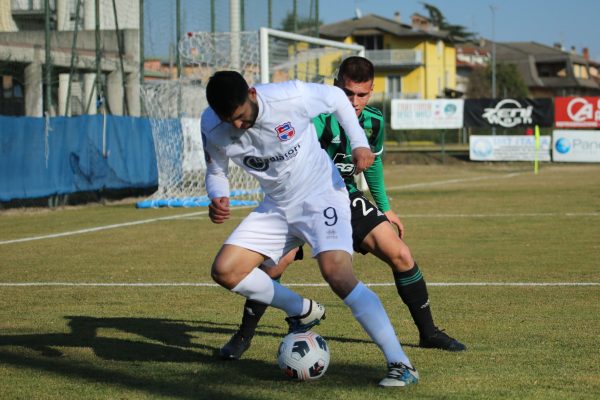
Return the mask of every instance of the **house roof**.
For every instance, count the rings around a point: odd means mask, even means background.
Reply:
[[[586,64],[589,62],[583,56],[575,54],[553,47],[534,42],[496,42],[496,57],[499,62],[505,62],[515,64],[522,76],[527,86],[532,87],[563,88],[577,88],[600,89],[600,86],[592,79],[583,79],[575,77],[572,72],[563,77],[547,77],[539,76],[536,64],[545,63],[569,63]],[[493,43],[486,43],[485,47],[490,50]]]
[[[535,42],[504,42],[500,43],[497,43],[497,56],[513,56],[519,58],[526,56],[534,56],[537,61],[543,62],[564,61],[570,58],[573,62],[580,63],[587,63],[583,56],[567,52],[560,49]]]
[[[448,32],[444,31],[431,31],[413,30],[411,26],[400,22],[373,14],[370,14],[360,18],[348,19],[320,26],[319,32],[321,36],[336,39],[343,39],[352,35],[369,35],[383,33],[388,33],[400,37],[425,38],[433,38],[441,40],[450,40],[451,38]]]

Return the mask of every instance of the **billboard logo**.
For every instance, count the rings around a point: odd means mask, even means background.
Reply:
[[[490,140],[485,139],[481,139],[477,141],[473,144],[472,152],[473,151],[474,156],[485,158],[491,155],[493,148],[493,146]]]
[[[485,108],[482,117],[487,120],[490,125],[498,125],[509,128],[524,124],[531,124],[532,120],[533,106],[522,107],[520,103],[513,99],[505,99],[497,103],[498,104],[493,108]]]
[[[457,107],[455,104],[449,103],[445,105],[444,109],[444,113],[451,116],[457,113]]]
[[[567,107],[567,113],[570,119],[577,122],[581,122],[593,119],[593,105],[583,98],[579,97],[570,101]]]
[[[572,146],[571,140],[570,140],[566,138],[561,138],[557,140],[555,144],[555,148],[559,153],[564,154],[568,153],[571,150]]]

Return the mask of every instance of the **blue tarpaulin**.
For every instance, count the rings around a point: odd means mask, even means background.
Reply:
[[[149,119],[141,118],[95,115],[91,116],[42,118],[24,117],[8,117],[0,116],[0,201],[38,198],[72,193],[114,189],[147,188],[157,185],[157,166]],[[106,126],[103,134],[104,117]]]

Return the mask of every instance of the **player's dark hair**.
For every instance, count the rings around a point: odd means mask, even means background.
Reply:
[[[221,119],[228,119],[238,107],[244,104],[248,97],[249,85],[240,73],[233,71],[217,71],[209,80],[206,89],[206,97],[209,105]]]
[[[349,80],[360,83],[369,81],[374,79],[374,66],[368,59],[358,56],[352,56],[345,59],[340,66],[336,81],[342,82],[345,80]]]

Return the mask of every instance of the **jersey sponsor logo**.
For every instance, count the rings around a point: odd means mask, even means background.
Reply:
[[[268,169],[271,162],[277,162],[286,161],[291,159],[295,157],[299,153],[300,144],[298,144],[292,148],[288,150],[284,153],[265,158],[258,157],[248,156],[243,159],[243,164],[249,168],[260,172],[265,171]]]
[[[508,128],[523,124],[531,124],[533,120],[532,118],[533,106],[527,106],[523,107],[517,100],[511,99],[504,99],[497,103],[494,108],[485,108],[482,117],[487,120],[490,125],[499,125]]]
[[[248,156],[243,159],[243,161],[244,165],[251,169],[262,172],[263,171],[267,170],[269,167],[269,163],[267,159],[265,159],[257,157]]]
[[[345,178],[353,175],[355,170],[355,166],[352,162],[351,156],[343,153],[337,153],[333,159],[333,161],[341,176]]]
[[[295,133],[295,130],[291,124],[291,122],[286,122],[277,126],[275,129],[277,136],[280,141],[286,141],[294,137]]]

